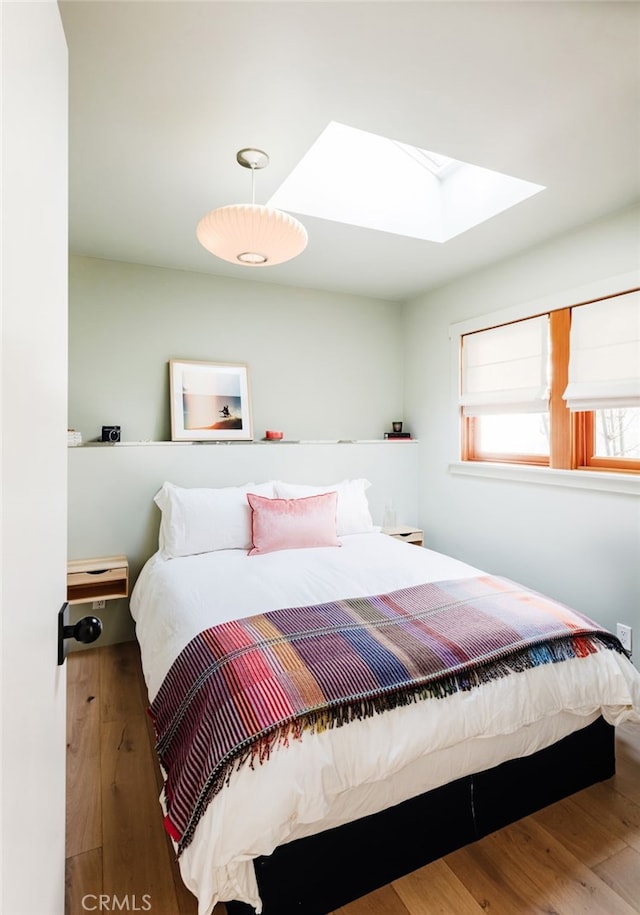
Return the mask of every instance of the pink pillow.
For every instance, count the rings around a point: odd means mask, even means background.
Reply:
[[[273,499],[250,493],[246,495],[251,509],[252,523],[252,538],[253,546],[248,555],[252,555],[279,550],[313,547],[340,546],[336,533],[337,492],[329,492],[324,494],[296,499]]]

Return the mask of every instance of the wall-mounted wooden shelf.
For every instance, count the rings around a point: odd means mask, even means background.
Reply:
[[[396,539],[400,540],[420,546],[424,545],[424,532],[420,529],[414,527],[401,525],[393,527],[382,528],[382,533],[386,534]]]
[[[109,600],[127,597],[129,588],[129,567],[127,558],[124,554],[111,556],[72,560],[67,563],[67,599],[70,604],[75,604],[100,600]]]

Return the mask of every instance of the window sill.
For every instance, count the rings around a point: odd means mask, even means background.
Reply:
[[[456,475],[473,476],[500,480],[594,490],[640,496],[640,476],[629,474],[598,471],[560,470],[543,467],[473,461],[460,461],[449,464],[449,473]]]

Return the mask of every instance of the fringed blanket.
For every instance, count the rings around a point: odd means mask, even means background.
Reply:
[[[603,646],[623,650],[616,638],[587,618],[554,601],[502,578],[482,577],[426,584],[376,596],[341,600],[319,605],[274,611],[217,625],[198,634],[176,659],[150,709],[157,736],[157,751],[165,773],[166,828],[178,845],[178,854],[188,845],[206,805],[242,763],[266,760],[274,744],[300,737],[304,731],[335,727],[427,698],[440,698],[531,667],[592,654]]]

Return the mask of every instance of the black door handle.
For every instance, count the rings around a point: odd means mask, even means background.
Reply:
[[[65,640],[72,638],[84,644],[92,643],[98,639],[102,631],[102,621],[94,616],[85,616],[73,625],[68,624],[69,603],[65,601],[58,613],[58,665],[63,664],[67,653],[66,649]]]

